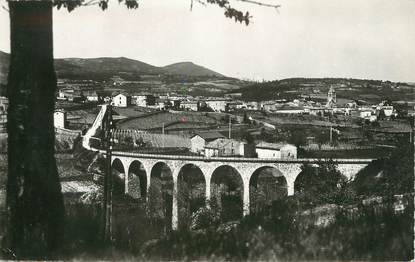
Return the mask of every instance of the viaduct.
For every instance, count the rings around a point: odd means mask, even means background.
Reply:
[[[276,159],[240,158],[213,157],[191,156],[146,154],[126,152],[113,152],[111,160],[113,167],[115,162],[121,163],[123,171],[119,171],[124,179],[125,187],[125,193],[128,193],[130,180],[132,176],[131,167],[133,165],[139,166],[141,171],[145,172],[145,178],[139,180],[144,180],[146,193],[142,194],[146,196],[152,181],[152,174],[157,166],[163,165],[170,170],[173,182],[172,221],[172,228],[177,230],[178,224],[178,183],[179,173],[187,166],[191,165],[199,168],[203,175],[205,187],[205,197],[206,201],[211,200],[212,188],[211,190],[212,178],[216,170],[222,167],[230,167],[239,174],[243,187],[242,193],[243,205],[243,215],[249,214],[250,208],[250,184],[252,184],[253,176],[257,171],[266,168],[274,169],[274,171],[285,179],[287,192],[288,196],[294,195],[294,185],[297,177],[301,171],[301,166],[305,163],[313,165],[317,165],[322,162],[317,159],[292,159],[288,160]],[[348,179],[353,179],[355,175],[372,161],[372,159],[334,159],[333,162],[337,164],[338,170]]]

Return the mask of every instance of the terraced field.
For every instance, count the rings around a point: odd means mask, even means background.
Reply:
[[[119,142],[128,137],[132,137],[133,141],[142,140],[146,145],[146,147],[157,148],[190,148],[190,139],[186,137],[175,135],[159,134],[153,133],[139,132],[135,130],[116,130],[114,134],[114,139]]]
[[[120,121],[117,125],[117,128],[122,129],[130,129],[145,130],[158,129],[162,127],[162,126],[167,127],[174,124],[181,123],[186,123],[186,125],[193,124],[196,129],[198,126],[215,125],[219,121],[212,117],[201,114],[189,112],[172,113],[168,112],[159,112],[161,113],[138,117]]]

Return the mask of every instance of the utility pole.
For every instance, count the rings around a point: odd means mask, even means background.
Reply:
[[[229,125],[228,138],[231,139],[231,115],[229,115]]]
[[[330,146],[332,143],[332,129],[333,129],[331,125],[330,127]]]
[[[105,123],[105,135],[106,157],[106,161],[107,165],[105,174],[104,179],[104,210],[103,214],[104,230],[103,234],[104,238],[104,241],[110,242],[112,238],[112,168],[111,164],[112,146],[112,130],[113,126],[112,119],[112,109],[111,105],[107,105],[107,117]]]

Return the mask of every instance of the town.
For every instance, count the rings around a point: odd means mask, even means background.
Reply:
[[[108,0],[51,1],[6,1],[0,10],[0,34],[10,36],[10,41],[0,41],[0,260],[153,261],[364,261],[368,260],[411,261],[414,257],[414,159],[415,99],[413,31],[409,23],[415,3],[392,4],[382,0],[372,3],[320,1],[259,1],[237,0],[153,1],[120,0],[110,4]]]

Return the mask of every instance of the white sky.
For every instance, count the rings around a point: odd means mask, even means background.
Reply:
[[[415,0],[268,0],[266,1],[283,5],[277,13],[275,9],[233,2],[233,6],[249,11],[254,17],[249,27],[224,17],[223,10],[216,6],[203,6],[196,3],[190,12],[190,0],[141,0],[139,9],[130,11],[113,0],[108,9],[103,12],[97,7],[83,7],[69,13],[65,10],[54,10],[54,35],[55,57],[95,57],[106,56],[115,57],[124,56],[159,66],[182,61],[190,61],[229,76],[270,80],[291,77],[349,77],[391,80],[396,81],[415,81]],[[8,12],[0,10],[0,50],[9,52],[9,29]]]

